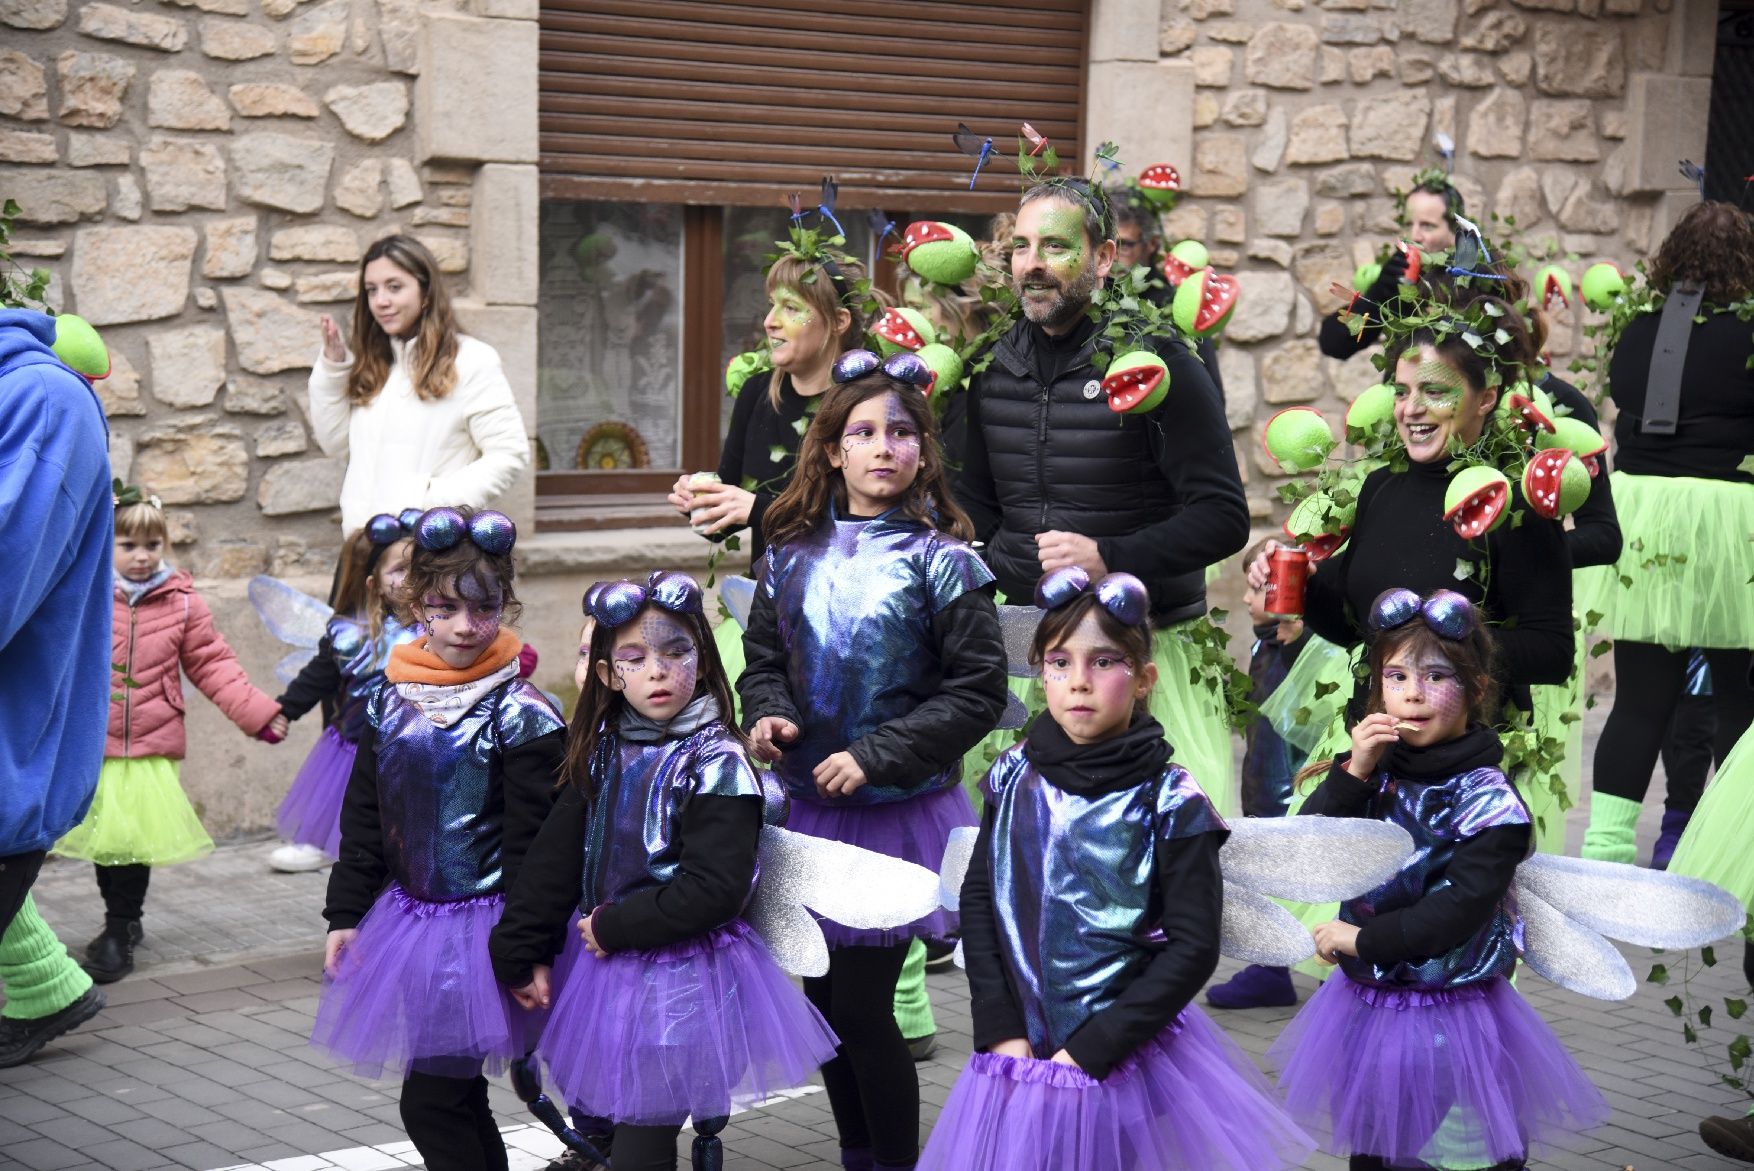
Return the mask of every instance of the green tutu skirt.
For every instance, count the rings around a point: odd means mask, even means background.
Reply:
[[[1754,645],[1754,531],[1754,485],[1696,478],[1643,476],[1612,472],[1614,502],[1624,539],[1623,553],[1615,565],[1583,569],[1575,575],[1577,609],[1585,615],[1603,614],[1601,632],[1613,638],[1661,645],[1675,651],[1691,647],[1741,649]]]
[[[180,763],[166,757],[105,758],[94,799],[86,818],[55,845],[53,853],[109,866],[136,864],[159,866],[189,861],[209,854],[215,847],[180,785]]]
[[[1158,682],[1150,694],[1149,711],[1163,726],[1173,749],[1173,760],[1187,769],[1223,817],[1237,815],[1235,751],[1225,705],[1216,691],[1204,681],[1191,682],[1191,674],[1199,658],[1199,647],[1187,634],[1193,623],[1209,621],[1203,617],[1153,632],[1152,644],[1153,661],[1158,671]],[[979,785],[999,755],[1023,739],[1024,729],[1001,729],[987,735],[964,759],[964,785],[977,809],[981,807]],[[1033,718],[1045,709],[1045,694],[1039,676],[1011,677],[1009,686]]]
[[[1312,633],[1281,683],[1260,705],[1261,714],[1286,743],[1309,760],[1329,737],[1337,721],[1343,731],[1343,712],[1355,689],[1351,665],[1355,653],[1330,642]]]
[[[736,683],[746,665],[742,626],[732,618],[724,617],[713,630],[714,640],[726,678],[730,682],[732,699],[735,710],[732,716],[733,722],[740,726],[741,720],[741,701],[736,689]]]
[[[1745,910],[1754,913],[1754,825],[1754,729],[1741,736],[1710,784],[1693,814],[1670,863],[1668,872],[1700,878],[1724,888],[1742,901]]]

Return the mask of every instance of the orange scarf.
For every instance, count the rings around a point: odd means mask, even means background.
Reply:
[[[476,681],[502,669],[517,658],[523,646],[522,638],[510,628],[502,627],[495,639],[469,667],[458,669],[447,664],[425,646],[425,640],[403,643],[393,648],[386,674],[391,683],[418,683],[440,685],[456,685]]]

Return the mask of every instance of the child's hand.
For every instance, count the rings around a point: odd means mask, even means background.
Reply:
[[[1023,1059],[1033,1058],[1033,1051],[1027,1039],[1023,1038],[1013,1038],[994,1044],[987,1049],[989,1053],[1010,1058]]]
[[[1275,540],[1268,540],[1259,554],[1246,568],[1246,579],[1250,589],[1261,590],[1265,588],[1270,574],[1270,560],[1273,552],[1286,546]]]
[[[750,734],[756,757],[767,764],[776,761],[781,757],[781,743],[794,741],[800,732],[796,725],[782,717],[768,716],[758,720],[751,730]]]
[[[844,750],[828,756],[812,771],[818,793],[824,797],[848,796],[868,781],[863,770],[851,754]]]
[[[1289,644],[1296,641],[1302,635],[1304,624],[1302,618],[1287,618],[1279,621],[1276,633],[1277,640],[1282,644]]]
[[[540,964],[533,966],[531,983],[510,990],[513,998],[523,1009],[533,1011],[550,1007],[550,966]]]
[[[1333,919],[1317,925],[1312,931],[1318,960],[1330,965],[1336,964],[1340,955],[1358,956],[1356,942],[1360,927]]]
[[[588,951],[599,958],[604,958],[609,954],[596,940],[592,927],[593,915],[586,915],[581,918],[578,928],[582,939]]]
[[[325,939],[324,972],[332,978],[340,976],[339,966],[344,952],[352,944],[358,933],[357,929],[336,929],[329,932]]]
[[[289,731],[289,721],[283,712],[278,712],[258,734],[259,738],[270,744],[277,743],[285,739]]]
[[[347,360],[347,352],[335,322],[329,315],[325,314],[320,317],[320,324],[323,341],[323,357],[328,361],[339,364]]]
[[[1051,1061],[1055,1063],[1070,1066],[1081,1071],[1082,1067],[1078,1063],[1066,1049],[1062,1048],[1053,1054]]]
[[[1347,773],[1360,780],[1369,780],[1388,745],[1398,742],[1400,734],[1393,717],[1385,713],[1373,713],[1365,717],[1354,726],[1351,733],[1353,749],[1351,757],[1346,766]]]

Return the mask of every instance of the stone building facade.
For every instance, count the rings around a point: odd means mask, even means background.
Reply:
[[[250,574],[271,571],[322,593],[341,537],[335,505],[343,464],[315,450],[301,402],[323,312],[346,313],[363,248],[393,230],[415,233],[441,258],[466,329],[497,346],[525,413],[534,423],[538,284],[537,0],[0,0],[0,195],[19,202],[15,260],[52,271],[51,302],[93,320],[111,346],[116,370],[100,387],[111,419],[115,471],[158,492],[170,508],[174,559],[193,570],[259,682],[280,653],[250,613],[242,591]],[[1117,139],[1129,164],[1176,163],[1191,193],[1166,221],[1168,239],[1199,238],[1242,283],[1242,301],[1221,353],[1230,415],[1257,523],[1274,522],[1273,478],[1252,433],[1281,404],[1310,403],[1336,414],[1375,374],[1363,357],[1343,366],[1317,354],[1316,319],[1335,304],[1327,289],[1396,234],[1391,191],[1426,163],[1433,133],[1450,133],[1471,214],[1514,215],[1522,239],[1587,262],[1641,258],[1691,197],[1674,161],[1703,157],[1716,4],[1711,0],[1091,0],[1084,142]],[[546,656],[538,681],[554,687],[570,676],[579,587],[596,577],[704,563],[707,547],[684,528],[534,535],[533,483],[527,476],[503,504],[524,526],[526,635]],[[278,750],[240,741],[208,705],[192,703],[189,787],[215,833],[265,827],[316,721]],[[1574,322],[1562,321],[1553,346],[1561,361],[1574,345]]]

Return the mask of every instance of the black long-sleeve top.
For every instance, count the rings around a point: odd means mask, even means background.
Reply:
[[[758,562],[766,547],[763,520],[766,511],[792,477],[810,405],[821,399],[798,395],[789,376],[771,370],[750,377],[736,397],[717,472],[723,483],[748,489],[755,494],[748,525],[751,562]],[[779,406],[776,410],[770,400],[771,379],[781,377]],[[733,527],[709,537],[717,542],[739,530]]]
[[[1381,338],[1383,330],[1380,324],[1367,324],[1355,338],[1342,316],[1347,310],[1343,308],[1324,316],[1319,326],[1318,345],[1323,355],[1344,361],[1376,344]],[[1380,304],[1396,296],[1407,267],[1407,254],[1397,249],[1383,263],[1379,276],[1363,294],[1364,300]],[[1369,321],[1380,322],[1380,315],[1372,312],[1370,305],[1360,305],[1357,311],[1369,314]]]
[[[1338,554],[1318,564],[1305,589],[1306,627],[1337,645],[1348,648],[1362,643],[1371,603],[1385,589],[1404,586],[1423,595],[1439,588],[1457,591],[1485,610],[1497,654],[1497,676],[1509,699],[1527,710],[1529,685],[1564,683],[1571,673],[1574,656],[1570,563],[1561,524],[1538,518],[1523,505],[1524,520],[1515,528],[1508,520],[1482,540],[1466,541],[1443,519],[1445,494],[1450,477],[1445,460],[1396,473],[1385,467],[1372,472],[1361,487],[1351,538]],[[1470,577],[1456,578],[1457,563],[1466,561],[1474,568]],[[1362,693],[1354,698],[1353,718],[1361,713]]]
[[[1705,322],[1693,325],[1683,366],[1676,431],[1673,435],[1647,435],[1641,429],[1648,379],[1661,313],[1645,313],[1628,323],[1609,360],[1608,391],[1619,410],[1615,425],[1615,467],[1622,472],[1643,476],[1689,477],[1754,483],[1754,473],[1738,467],[1754,450],[1754,371],[1747,366],[1754,353],[1754,325],[1707,305],[1700,309]]]
[[[1608,469],[1603,458],[1597,475],[1593,478],[1589,495],[1572,515],[1572,527],[1566,531],[1566,546],[1574,568],[1611,564],[1618,560],[1622,547],[1622,536],[1613,502]],[[1548,372],[1539,385],[1570,415],[1599,430],[1599,417],[1592,402],[1575,387]]]
[[[320,704],[334,701],[340,693],[342,682],[342,673],[329,635],[325,634],[320,640],[314,655],[305,665],[276,700],[288,720],[295,721]]]
[[[741,912],[754,879],[762,815],[761,800],[751,797],[694,796],[685,805],[680,818],[678,875],[671,881],[594,909],[592,929],[600,947],[609,952],[658,948],[691,939],[731,921]],[[566,785],[529,850],[516,883],[511,885],[502,916],[488,941],[497,979],[511,988],[528,985],[534,964],[550,964],[565,944],[564,932],[581,897],[589,806],[579,787]]]

